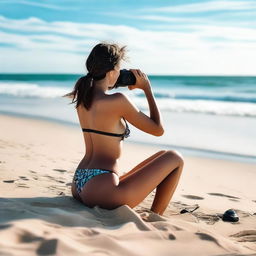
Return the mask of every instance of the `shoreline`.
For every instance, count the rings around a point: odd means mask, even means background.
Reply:
[[[256,252],[256,209],[255,186],[256,173],[254,164],[191,156],[184,156],[185,162],[184,168],[180,181],[172,199],[162,217],[149,211],[155,191],[151,192],[139,205],[132,209],[125,205],[113,210],[105,210],[98,207],[90,208],[84,206],[72,198],[70,187],[75,168],[83,156],[85,150],[80,131],[73,127],[47,121],[0,115],[0,195],[0,203],[2,207],[0,211],[0,254],[20,254],[21,251],[28,256],[33,255],[40,251],[44,254],[71,255],[83,255],[100,251],[110,255],[138,255],[138,250],[149,256],[162,255],[195,255],[199,256],[210,255],[251,254]],[[143,145],[139,143],[125,143],[119,163],[120,175],[130,170],[139,163],[151,155],[162,149],[162,147]],[[234,209],[240,217],[239,223],[228,223],[221,220],[218,216],[230,208]],[[192,209],[199,204],[199,209],[190,214],[178,214],[183,208]]]
[[[163,143],[140,141],[133,140],[129,139],[124,143],[138,144],[147,146],[151,147],[155,147],[162,148],[168,150],[175,150],[180,151],[184,155],[193,157],[200,157],[214,159],[221,159],[223,160],[239,162],[255,164],[256,162],[256,157],[253,155],[240,154],[221,151],[212,150],[182,146],[161,144]],[[0,111],[0,116],[9,116],[17,118],[21,118],[30,120],[41,121],[62,125],[68,127],[74,128],[75,129],[80,130],[80,125],[69,121],[54,119],[56,118],[45,117],[20,113],[16,113],[5,111]]]

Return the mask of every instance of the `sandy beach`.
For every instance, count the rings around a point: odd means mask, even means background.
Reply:
[[[70,189],[74,171],[84,154],[85,150],[80,129],[76,127],[44,121],[4,115],[0,116],[0,255],[146,255],[176,255],[256,255],[256,165],[248,163],[190,156],[184,156],[185,166],[180,182],[172,200],[163,216],[150,212],[154,191],[139,205],[133,209],[125,205],[111,211],[96,207],[92,209],[84,206],[72,198]],[[137,164],[162,148],[135,143],[128,141],[124,142],[123,154],[120,160],[120,175],[128,171]],[[235,223],[224,222],[220,217],[223,212],[231,208],[238,213],[240,218],[239,222]],[[181,209],[192,209],[198,204],[200,208],[192,213],[179,214]]]

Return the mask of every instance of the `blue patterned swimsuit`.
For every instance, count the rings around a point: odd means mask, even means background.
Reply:
[[[101,174],[106,173],[111,173],[114,171],[100,169],[96,169],[92,168],[94,169],[77,169],[74,175],[74,180],[77,190],[78,194],[79,193],[81,192],[83,187],[84,187],[85,183],[94,177]]]

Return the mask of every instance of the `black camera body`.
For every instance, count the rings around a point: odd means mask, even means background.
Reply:
[[[115,82],[114,88],[123,87],[131,85],[134,85],[136,82],[136,78],[134,74],[130,71],[125,69],[121,69],[123,70],[120,70],[120,74],[118,78],[116,84]]]

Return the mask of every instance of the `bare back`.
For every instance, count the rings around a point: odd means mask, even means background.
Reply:
[[[77,108],[77,112],[81,128],[93,129],[111,133],[117,133],[121,134],[125,129],[125,124],[119,115],[117,110],[115,111],[118,106],[116,104],[116,98],[115,94],[112,94],[99,97],[95,97],[89,110],[86,109],[82,104]],[[121,154],[122,146],[123,142],[122,138],[118,137],[108,136],[100,134],[89,132],[83,132],[84,139],[86,151],[85,157],[83,159],[80,163],[78,167],[82,169],[87,168],[98,168],[110,170],[115,171],[113,172],[118,173],[118,168],[117,161]]]

